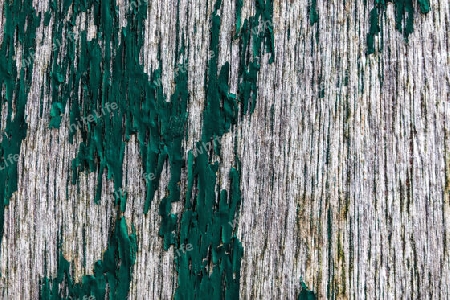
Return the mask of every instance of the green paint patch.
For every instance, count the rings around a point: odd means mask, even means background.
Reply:
[[[128,234],[125,218],[122,217],[116,221],[115,227],[109,240],[107,249],[103,254],[103,258],[95,263],[93,275],[84,275],[78,284],[74,281],[69,261],[64,258],[63,253],[60,253],[59,257],[56,277],[52,279],[44,278],[40,293],[40,299],[44,300],[67,299],[86,299],[86,296],[92,296],[96,299],[127,299],[130,288],[133,267],[135,262],[137,246],[135,232]]]
[[[158,69],[148,76],[139,61],[140,52],[144,44],[144,22],[147,17],[147,3],[129,8],[127,16],[127,27],[119,29],[116,1],[76,0],[72,2],[52,0],[51,13],[45,13],[45,23],[48,27],[53,16],[52,28],[54,45],[47,82],[52,98],[49,127],[58,129],[65,113],[69,115],[69,140],[72,144],[74,134],[80,134],[81,140],[76,157],[72,163],[72,184],[78,184],[80,172],[97,172],[96,204],[100,202],[103,173],[114,182],[115,203],[119,215],[126,210],[127,194],[122,192],[124,148],[132,135],[137,135],[144,174],[152,174],[153,180],[146,181],[146,192],[143,210],[147,214],[159,184],[163,167],[167,163],[170,169],[169,183],[159,207],[162,222],[159,231],[166,251],[173,245],[177,250],[181,245],[192,244],[192,251],[179,253],[175,258],[175,265],[178,276],[178,287],[175,294],[175,299],[202,299],[213,297],[229,299],[239,299],[240,270],[243,248],[236,236],[236,220],[242,200],[240,189],[240,166],[235,147],[235,164],[229,172],[230,190],[218,190],[218,162],[212,162],[213,155],[220,155],[220,144],[215,143],[237,123],[239,118],[252,113],[256,108],[258,75],[263,53],[270,54],[269,63],[274,62],[273,1],[258,0],[254,17],[241,21],[242,0],[236,0],[236,37],[239,41],[240,52],[237,95],[230,93],[230,63],[218,67],[221,0],[216,2],[212,20],[210,51],[214,54],[208,64],[204,86],[206,94],[201,141],[197,142],[197,150],[204,145],[214,145],[203,151],[190,151],[185,161],[183,143],[187,139],[188,71],[176,72],[174,94],[165,96],[161,84],[162,69]],[[117,222],[103,259],[94,265],[94,275],[85,275],[80,283],[75,283],[70,275],[70,264],[61,254],[56,279],[44,279],[41,292],[42,299],[60,299],[67,296],[76,297],[92,295],[99,299],[104,298],[109,288],[111,299],[125,299],[129,289],[136,244],[134,233],[128,236],[124,218]],[[73,35],[73,26],[80,12],[94,11],[98,34],[88,42],[86,30]],[[184,37],[177,35],[175,43],[175,61],[187,65]],[[186,168],[188,173],[186,195],[180,195],[181,174]],[[179,215],[172,212],[172,202],[184,201],[184,211]],[[180,32],[180,17],[176,21],[176,30]],[[58,46],[64,38],[65,50]],[[98,117],[97,111],[107,112]],[[114,104],[118,109],[109,110]]]
[[[367,44],[368,50],[366,51],[370,54],[375,52],[375,36],[379,33],[380,33],[379,19],[378,10],[377,8],[373,8],[370,13],[370,27],[369,32],[367,36]]]
[[[236,166],[229,172],[230,190],[218,190],[218,181],[217,174],[219,166],[218,162],[212,162],[212,154],[220,155],[220,144],[216,142],[238,122],[239,108],[242,116],[253,112],[256,106],[257,92],[257,76],[259,69],[259,62],[264,46],[272,55],[268,62],[273,61],[273,52],[272,3],[260,1],[256,15],[245,21],[238,35],[241,52],[241,58],[239,68],[239,78],[238,95],[231,94],[229,84],[230,66],[228,62],[218,68],[220,26],[221,20],[218,14],[221,2],[217,0],[212,18],[211,26],[210,54],[212,53],[206,74],[205,89],[206,95],[203,119],[202,140],[198,142],[194,151],[189,151],[187,164],[188,174],[188,184],[184,203],[184,207],[179,226],[179,236],[173,241],[175,245],[189,243],[193,245],[193,251],[175,258],[179,285],[175,294],[175,299],[205,299],[210,298],[239,299],[240,271],[243,248],[237,237],[234,227],[242,199],[240,189],[240,166],[236,148],[235,156]],[[165,248],[170,246],[168,236],[172,234],[173,227],[161,227],[160,234],[165,237]],[[171,215],[170,224],[175,224],[175,216],[170,214],[170,207],[165,205],[165,211],[160,211],[161,216]],[[252,30],[260,27],[259,21],[264,22],[263,30]]]
[[[241,259],[243,255],[243,248],[236,236],[233,226],[241,202],[239,170],[233,168],[230,172],[230,192],[221,190],[217,199],[216,192],[218,163],[211,164],[207,154],[203,153],[196,157],[189,151],[188,168],[189,177],[193,179],[189,181],[188,190],[185,202],[185,210],[181,218],[180,231],[180,241],[192,243],[194,250],[174,259],[178,274],[179,284],[175,294],[175,299],[239,299],[239,288]],[[198,190],[197,195],[191,200],[194,181]]]
[[[248,113],[252,114],[256,107],[257,91],[257,80],[260,67],[260,60],[263,54],[263,50],[270,54],[269,63],[274,62],[274,52],[273,18],[273,3],[269,1],[264,2],[260,1],[256,11],[255,15],[244,21],[240,34],[239,48],[241,54],[238,75],[238,89],[237,98],[241,108],[241,117]]]
[[[52,109],[50,113],[50,128],[59,128],[64,109],[69,106],[69,141],[73,142],[73,136],[79,132],[82,138],[77,155],[72,163],[72,183],[77,185],[80,172],[97,172],[97,188],[94,201],[98,204],[102,196],[101,191],[103,175],[106,171],[107,178],[114,181],[114,195],[123,195],[115,198],[115,203],[123,213],[126,209],[126,194],[121,193],[123,173],[122,169],[125,146],[131,135],[137,135],[142,157],[144,172],[148,174],[155,174],[154,180],[147,182],[147,192],[144,211],[147,212],[158,185],[164,162],[169,158],[172,174],[170,189],[172,198],[178,198],[177,191],[182,163],[181,154],[181,147],[187,115],[187,73],[178,74],[176,91],[168,103],[159,83],[161,71],[157,70],[153,73],[150,80],[139,60],[140,53],[144,40],[144,23],[147,13],[146,2],[138,6],[133,5],[128,13],[127,26],[118,31],[119,25],[115,2],[74,1],[70,22],[53,22],[53,44],[58,45],[63,38],[67,36],[65,53],[57,46],[52,54],[51,66],[52,74],[48,79],[52,97]],[[96,12],[95,23],[98,27],[98,34],[91,41],[87,41],[87,34],[84,30],[76,36],[71,31],[78,14],[89,9]],[[53,1],[52,11],[56,20],[64,19],[68,13],[69,6]],[[60,79],[68,77],[68,81],[62,83]],[[122,40],[119,44],[119,34]],[[98,115],[100,111],[105,113]],[[117,109],[112,110],[115,105]]]
[[[319,14],[317,10],[317,0],[311,0],[311,3],[309,7],[309,16],[310,24],[311,26],[315,24],[319,21]]]
[[[396,29],[403,34],[405,41],[408,42],[409,36],[414,30],[414,16],[415,8],[414,10],[413,0],[375,0],[375,6],[370,13],[370,27],[369,32],[367,35],[367,54],[371,54],[375,52],[375,38],[382,30],[382,18],[384,18],[388,3],[391,2],[395,7],[395,17]],[[419,6],[421,14],[427,14],[430,10],[430,4],[429,0],[417,0],[417,5]]]
[[[309,290],[306,285],[302,280],[301,282],[301,290],[299,294],[297,299],[300,300],[315,300],[316,298],[316,296],[314,292]]]
[[[235,29],[236,32],[240,32],[241,28],[241,20],[243,4],[243,0],[236,0],[235,16],[236,20]]]
[[[26,122],[25,109],[32,80],[33,63],[35,55],[36,41],[36,30],[40,24],[41,16],[33,9],[31,0],[24,0],[22,1],[5,1],[3,5],[3,11],[5,22],[3,25],[3,40],[0,50],[0,113],[5,114],[2,110],[6,107],[6,124],[1,124],[5,129],[2,133],[3,138],[0,146],[0,245],[4,232],[4,214],[5,206],[9,204],[10,198],[17,189],[18,174],[17,167],[21,144],[27,133],[28,126]],[[20,70],[17,69],[15,58],[17,54],[16,47],[20,45],[22,49],[22,66]]]
[[[62,114],[61,116],[62,110],[62,104],[59,102],[54,102],[52,105],[50,113],[51,118],[49,124],[50,128],[57,128],[60,126],[61,120]]]

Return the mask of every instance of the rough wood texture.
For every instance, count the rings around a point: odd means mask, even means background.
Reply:
[[[322,299],[450,299],[449,209],[450,181],[450,110],[449,37],[450,7],[448,1],[431,1],[431,11],[426,15],[414,14],[414,30],[407,43],[396,29],[393,4],[388,6],[382,26],[383,50],[367,56],[366,34],[370,31],[369,12],[374,4],[363,1],[321,1],[317,2],[318,24],[310,25],[308,2],[302,1],[274,1],[275,62],[269,65],[269,54],[263,55],[258,76],[258,100],[254,113],[246,116],[220,139],[222,150],[218,175],[221,188],[229,188],[228,172],[233,163],[235,142],[242,165],[241,186],[243,203],[236,222],[238,236],[244,248],[240,285],[241,299],[295,299],[300,292],[300,278]],[[49,90],[41,94],[52,50],[52,27],[43,25],[43,17],[38,31],[31,87],[26,108],[28,132],[21,145],[18,166],[18,189],[5,209],[5,231],[1,247],[1,294],[3,299],[38,299],[42,277],[55,277],[58,255],[57,240],[62,237],[64,257],[70,262],[78,280],[85,274],[92,274],[94,262],[102,258],[114,221],[113,183],[104,176],[101,204],[94,204],[97,173],[82,173],[78,186],[70,183],[72,161],[81,141],[79,132],[73,144],[68,142],[69,118],[64,114],[60,129],[49,129],[50,99]],[[149,2],[144,44],[140,59],[149,74],[158,67],[157,50],[162,50],[162,83],[164,92],[170,95],[174,91],[175,37],[185,35],[189,74],[188,139],[185,144],[186,154],[201,137],[205,93],[202,89],[209,52],[209,20],[215,1],[157,1]],[[136,229],[137,253],[130,293],[130,299],[171,299],[177,286],[173,248],[166,252],[158,232],[161,219],[157,211],[170,177],[170,169],[165,165],[159,189],[147,215],[143,213],[145,186],[138,140],[133,135],[125,150],[123,187],[128,193],[126,218]],[[224,0],[221,7],[220,64],[230,61],[230,93],[237,93],[239,46],[232,38],[235,27],[235,1]],[[92,38],[97,32],[93,14],[83,13],[74,26],[74,33],[86,30]],[[255,1],[244,1],[242,20],[253,14]],[[49,0],[35,0],[33,5],[39,13],[49,11]],[[118,1],[123,27],[129,1]],[[16,44],[18,70],[23,58],[21,44]],[[0,0],[0,32],[4,26],[3,4]],[[187,173],[184,169],[180,188],[185,192]],[[184,209],[182,202],[171,205],[174,213]],[[7,112],[3,108],[1,125],[3,131]],[[179,10],[180,32],[175,28]],[[43,98],[43,115],[38,111]],[[349,84],[342,84],[346,76]]]

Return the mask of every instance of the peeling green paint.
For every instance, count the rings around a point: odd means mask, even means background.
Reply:
[[[309,16],[310,24],[311,26],[315,24],[319,21],[319,14],[317,10],[317,0],[311,0],[311,3],[309,7]]]
[[[144,173],[156,175],[154,179],[146,182],[144,213],[148,212],[159,183],[164,163],[168,162],[171,174],[166,194],[158,208],[162,219],[159,231],[165,249],[187,243],[193,244],[193,250],[175,257],[175,264],[179,282],[175,295],[176,299],[202,299],[213,295],[219,298],[239,299],[240,270],[243,248],[236,236],[236,220],[242,200],[240,188],[240,167],[236,144],[234,165],[229,172],[229,190],[218,190],[218,162],[212,162],[212,154],[220,155],[220,144],[213,143],[214,147],[203,153],[189,151],[186,165],[182,143],[187,137],[188,71],[175,74],[175,91],[170,97],[164,96],[161,84],[161,68],[148,75],[139,61],[139,55],[144,43],[144,22],[147,17],[147,3],[143,1],[128,10],[126,28],[119,27],[116,2],[112,0],[99,1],[91,0],[60,1],[52,0],[42,22],[45,27],[51,26],[53,47],[48,71],[45,75],[45,85],[40,89],[43,96],[48,90],[51,97],[51,107],[49,113],[49,130],[59,128],[66,113],[69,119],[69,140],[72,144],[78,132],[82,138],[76,156],[72,163],[72,184],[79,184],[79,172],[97,172],[96,203],[100,202],[103,173],[114,183],[115,201],[119,217],[126,209],[126,193],[122,193],[123,161],[126,144],[132,135],[137,135]],[[230,93],[229,80],[231,70],[228,62],[218,68],[220,20],[219,12],[222,2],[217,0],[212,18],[210,51],[215,55],[209,62],[205,83],[206,98],[203,116],[202,137],[197,146],[204,145],[218,140],[238,122],[238,117],[253,113],[256,108],[258,75],[263,54],[270,54],[269,63],[274,62],[273,1],[256,0],[255,14],[241,23],[242,0],[236,1],[236,37],[239,41],[240,54],[237,95]],[[6,166],[6,158],[19,154],[21,141],[25,138],[27,126],[24,111],[31,81],[36,29],[40,24],[41,19],[32,8],[31,0],[5,2],[4,40],[0,50],[0,82],[5,90],[2,94],[2,104],[7,103],[8,114],[5,134],[1,144],[2,166],[0,180],[5,183],[0,195],[4,200],[0,206],[1,239],[3,232],[3,209],[17,186],[17,161]],[[91,295],[101,299],[108,295],[110,299],[125,299],[129,292],[136,252],[136,234],[128,234],[124,217],[117,221],[102,260],[94,264],[94,275],[85,275],[78,284],[74,281],[70,264],[60,250],[57,275],[54,279],[43,278],[41,299],[63,299]],[[88,40],[86,31],[72,33],[79,14],[93,12],[97,33],[92,40]],[[15,36],[22,45],[27,64],[19,72],[15,66]],[[184,37],[176,36],[176,62],[187,64]],[[188,174],[187,195],[181,195],[179,186],[182,171],[186,167]],[[172,213],[171,204],[184,199],[185,208],[181,215]],[[16,108],[14,119],[12,115],[13,102]],[[175,26],[180,29],[180,17]],[[22,28],[27,20],[27,29]]]
[[[314,292],[309,290],[304,282],[301,280],[300,282],[301,286],[301,290],[298,296],[297,300],[315,300],[316,298],[315,294]]]
[[[6,107],[6,124],[0,124],[5,127],[0,145],[0,187],[0,245],[2,240],[4,232],[4,214],[5,206],[9,204],[10,198],[17,189],[18,172],[17,167],[22,140],[26,137],[28,126],[26,122],[25,109],[32,80],[33,63],[35,55],[36,43],[36,30],[39,26],[41,18],[36,12],[32,6],[32,0],[25,0],[21,1],[5,1],[3,5],[3,11],[5,22],[3,25],[3,40],[0,50],[0,114],[4,114],[2,110]],[[20,45],[22,49],[22,66],[19,71],[16,66],[16,47]]]
[[[230,170],[230,192],[221,189],[218,200],[216,196],[216,175],[218,164],[210,164],[208,155],[204,153],[195,158],[190,151],[188,160],[189,170],[189,176],[197,181],[198,192],[194,200],[190,198],[194,181],[190,181],[185,202],[185,210],[181,218],[180,235],[180,241],[192,243],[194,250],[175,259],[179,282],[175,295],[175,299],[239,299],[239,288],[241,259],[243,255],[243,249],[240,241],[236,238],[235,231],[232,227],[233,221],[240,206],[241,199],[239,182],[240,180],[238,168]]]
[[[241,59],[239,69],[238,95],[231,94],[229,86],[230,66],[228,62],[218,68],[219,41],[221,20],[218,13],[222,2],[217,0],[212,18],[211,29],[210,51],[213,55],[208,64],[205,82],[206,99],[203,114],[202,140],[197,143],[196,149],[209,148],[207,152],[190,151],[188,155],[188,183],[183,212],[180,223],[179,243],[192,243],[194,250],[176,258],[175,262],[178,274],[179,284],[175,294],[175,299],[239,299],[240,271],[243,248],[236,236],[234,225],[241,204],[240,179],[240,163],[235,151],[235,165],[229,172],[230,190],[218,190],[218,179],[216,174],[219,166],[218,162],[212,162],[210,154],[220,155],[220,145],[214,142],[230,130],[232,125],[238,122],[239,107],[242,116],[255,110],[257,95],[257,75],[260,68],[259,62],[264,45],[271,55],[269,62],[273,61],[273,33],[272,22],[273,4],[268,1],[264,2],[260,1],[256,15],[244,21],[243,25],[236,38],[240,38]],[[263,22],[263,32],[252,30],[262,25],[258,21]],[[198,193],[193,195],[194,185]],[[250,54],[247,50],[253,50]]]
[[[375,7],[370,12],[370,27],[369,32],[367,35],[367,54],[371,54],[375,52],[375,38],[382,30],[382,20],[385,16],[388,3],[391,2],[395,7],[395,19],[396,29],[403,34],[405,41],[408,42],[409,36],[414,30],[414,15],[415,9],[413,4],[413,0],[375,0]],[[430,4],[429,0],[417,0],[417,6],[419,7],[422,14],[427,14],[430,10]],[[382,40],[380,43],[380,51],[382,48]]]
[[[57,267],[57,275],[54,279],[44,278],[43,280],[40,295],[40,300],[73,299],[86,299],[86,296],[92,296],[96,299],[105,299],[107,295],[109,299],[127,299],[130,288],[133,267],[135,262],[137,249],[136,236],[133,228],[132,233],[128,234],[126,219],[123,217],[116,221],[114,230],[111,235],[109,240],[107,249],[103,254],[103,258],[95,263],[93,275],[84,275],[79,283],[75,283],[70,266],[70,262],[66,260],[61,250],[60,251]]]
[[[236,20],[235,29],[236,32],[240,32],[241,28],[241,20],[243,4],[243,0],[236,0],[235,17]]]
[[[379,19],[378,10],[376,7],[371,10],[370,15],[370,27],[369,32],[367,36],[367,44],[368,50],[366,51],[370,54],[375,52],[375,36],[380,32]]]
[[[138,135],[144,172],[155,175],[154,180],[148,181],[144,212],[147,213],[158,186],[163,166],[167,160],[170,167],[170,176],[166,196],[160,201],[159,212],[162,218],[159,234],[163,239],[164,249],[188,243],[193,245],[193,250],[175,258],[179,280],[176,298],[183,299],[209,291],[230,299],[238,298],[239,288],[240,262],[243,252],[242,247],[229,223],[234,219],[241,202],[240,189],[240,170],[238,163],[230,172],[230,192],[220,191],[220,206],[216,208],[217,199],[216,192],[218,163],[211,163],[209,153],[189,153],[188,164],[188,192],[185,198],[185,209],[179,221],[179,216],[171,212],[172,203],[181,199],[179,184],[184,164],[182,141],[186,137],[188,93],[188,72],[175,72],[175,90],[169,99],[162,93],[161,78],[161,69],[148,76],[139,62],[139,53],[143,45],[143,22],[146,17],[146,7],[138,7],[130,10],[126,28],[121,29],[121,43],[119,43],[114,29],[118,26],[114,2],[77,2],[73,4],[72,24],[80,11],[94,10],[99,33],[89,42],[85,32],[79,33],[78,37],[66,40],[66,52],[61,54],[59,47],[53,54],[49,80],[52,93],[52,109],[50,113],[50,128],[57,128],[68,106],[70,119],[70,143],[76,132],[80,132],[82,139],[77,155],[73,162],[73,184],[77,184],[79,172],[98,172],[96,203],[101,197],[102,175],[105,169],[114,183],[116,204],[121,212],[126,211],[126,193],[122,193],[122,167],[125,145],[132,134]],[[215,141],[237,123],[240,101],[243,115],[255,110],[257,93],[257,76],[263,47],[271,54],[270,61],[273,61],[274,44],[272,19],[273,5],[270,1],[258,1],[257,14],[245,22],[239,36],[242,54],[239,72],[239,98],[229,92],[229,62],[220,67],[219,76],[217,64],[220,24],[220,18],[216,12],[221,6],[221,1],[217,1],[212,19],[211,50],[214,55],[210,60],[205,82],[206,102],[203,118],[204,123],[201,143],[210,143],[211,138]],[[70,23],[53,22],[54,44],[72,31]],[[176,36],[175,61],[186,65],[184,39]],[[70,6],[54,1],[52,7],[56,19],[65,17]],[[87,122],[83,121],[116,102],[118,109],[103,117]],[[250,30],[261,25],[259,21],[263,22],[263,33]],[[220,154],[220,145],[214,144],[216,154]],[[196,195],[191,195],[195,183],[198,191]],[[181,18],[177,18],[176,26],[179,32]],[[74,93],[81,84],[81,95]],[[112,65],[112,72],[105,66]],[[99,45],[112,45],[105,48]],[[70,78],[67,82],[61,78]]]

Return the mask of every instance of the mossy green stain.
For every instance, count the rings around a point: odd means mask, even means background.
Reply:
[[[40,295],[40,299],[45,300],[68,299],[83,299],[84,296],[93,296],[97,299],[104,299],[108,294],[110,299],[127,299],[132,278],[132,271],[136,258],[137,245],[135,232],[133,227],[131,235],[128,231],[125,218],[122,217],[115,222],[114,229],[109,239],[107,249],[103,254],[102,259],[95,263],[93,275],[84,275],[79,283],[74,282],[69,260],[68,262],[61,251],[58,260],[56,277],[51,279],[47,278],[43,279]],[[65,289],[60,288],[64,285]]]

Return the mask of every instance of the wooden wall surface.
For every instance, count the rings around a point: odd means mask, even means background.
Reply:
[[[254,112],[245,114],[220,137],[221,153],[213,159],[219,163],[217,187],[230,190],[229,170],[240,160],[240,183],[242,203],[233,224],[244,251],[241,263],[239,295],[243,299],[297,299],[302,281],[321,299],[450,299],[449,209],[450,183],[450,108],[449,39],[450,5],[448,1],[430,0],[431,11],[423,15],[414,1],[413,30],[406,43],[404,34],[396,29],[396,6],[391,3],[380,9],[380,33],[375,35],[375,53],[368,54],[367,34],[372,31],[370,15],[375,1],[331,1],[277,1],[273,2],[274,62],[269,62],[271,55],[263,46],[257,80],[258,94]],[[25,109],[26,137],[21,141],[17,169],[17,188],[4,209],[4,235],[1,243],[0,290],[3,299],[38,299],[44,277],[53,278],[57,275],[59,250],[70,263],[75,281],[93,272],[94,263],[102,258],[117,215],[113,196],[115,185],[103,171],[102,194],[99,204],[94,203],[99,171],[81,172],[77,184],[72,184],[72,164],[82,141],[81,132],[76,132],[73,143],[69,142],[70,124],[68,103],[59,128],[49,128],[53,97],[47,81],[52,68],[55,22],[68,22],[73,11],[69,8],[66,17],[53,13],[50,0],[33,0],[32,7],[43,15],[36,29],[35,58],[24,68],[24,45],[18,38],[14,42],[16,68],[32,70]],[[162,89],[167,96],[175,93],[174,71],[177,64],[177,39],[184,38],[189,73],[187,86],[189,97],[183,160],[187,162],[189,152],[202,137],[205,96],[204,85],[210,50],[210,20],[216,1],[163,1],[148,2],[146,21],[141,29],[145,38],[139,59],[146,73],[162,68]],[[165,250],[161,236],[159,206],[167,191],[171,175],[169,164],[165,163],[157,191],[147,214],[143,212],[146,191],[138,135],[131,135],[124,148],[122,186],[128,196],[125,217],[129,231],[135,227],[137,249],[129,294],[130,299],[172,299],[179,284],[174,259],[174,249]],[[230,63],[230,93],[237,94],[239,89],[239,63],[243,50],[235,37],[237,1],[223,0],[217,12],[221,20],[217,64]],[[99,36],[93,10],[80,13],[71,27],[74,33],[85,32],[88,40]],[[130,1],[116,0],[120,27],[127,26]],[[254,1],[242,1],[241,20],[248,19],[259,9]],[[6,1],[0,0],[0,45],[7,24]],[[1,130],[5,132],[8,107],[3,86]],[[179,185],[183,195],[188,184],[188,170],[183,167]],[[184,201],[172,203],[171,212],[184,212]],[[59,60],[63,60],[68,36],[63,36]],[[319,13],[317,23],[312,22],[311,8]],[[49,14],[49,25],[45,25],[45,13]]]

